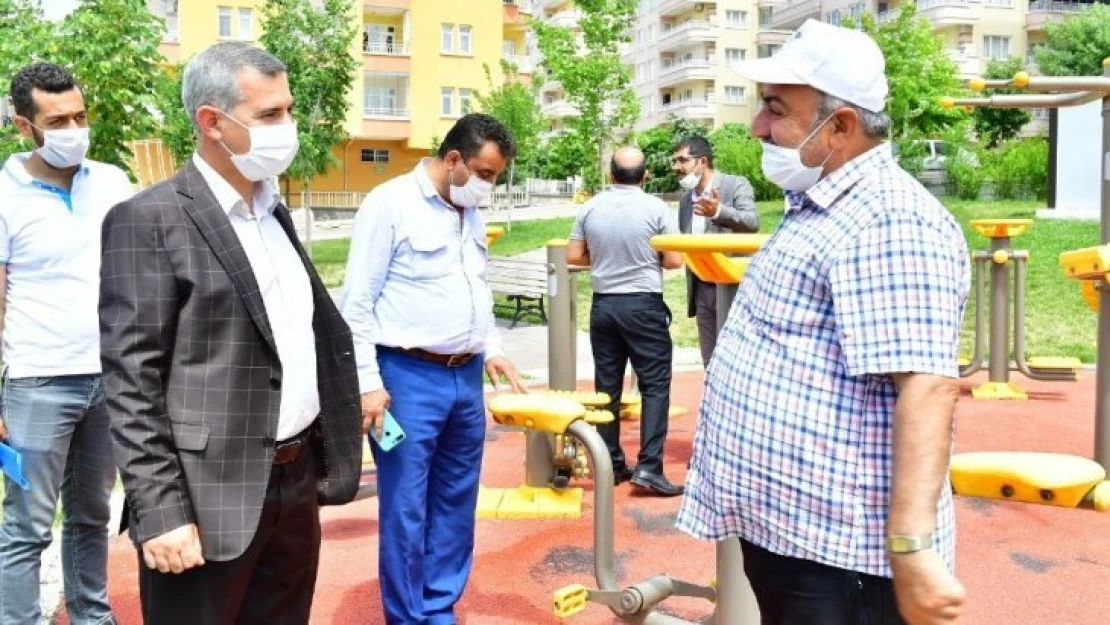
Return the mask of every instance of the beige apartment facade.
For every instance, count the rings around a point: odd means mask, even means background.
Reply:
[[[635,129],[639,131],[666,124],[673,117],[695,120],[713,129],[727,122],[750,123],[756,107],[755,86],[731,69],[734,63],[757,56],[760,30],[758,0],[723,0],[711,1],[679,0],[640,0],[632,40],[624,55],[624,61],[633,71],[633,85],[640,103],[641,115]]]

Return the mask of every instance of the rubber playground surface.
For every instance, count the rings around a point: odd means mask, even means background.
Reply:
[[[958,575],[969,593],[963,624],[1105,624],[1110,591],[1110,517],[1087,511],[958,498]],[[460,624],[558,624],[551,611],[552,591],[577,581],[593,588],[592,533],[592,495],[586,492],[581,520],[479,520],[473,576],[458,610]],[[972,401],[969,391],[985,374],[966,379],[957,417],[957,451],[1012,450],[1066,452],[1090,457],[1093,453],[1094,373],[1082,372],[1078,382],[1036,382],[1017,376],[1014,380],[1029,392],[1029,402]],[[377,500],[371,499],[322,511],[324,543],[311,623],[335,625],[384,623],[377,581]],[[617,576],[624,585],[664,572],[685,580],[706,584],[713,576],[714,545],[696,542],[672,527],[681,500],[631,496],[628,483],[616,489]],[[676,373],[672,402],[690,409],[688,414],[672,418],[666,452],[668,478],[682,482],[690,453],[702,376],[700,372]],[[124,536],[113,538],[109,565],[110,595],[121,625],[141,624],[135,551]],[[491,424],[481,478],[485,486],[515,487],[523,478],[523,435]],[[666,611],[689,619],[708,615],[711,605],[697,599],[674,599],[664,604]],[[567,623],[606,624],[617,622],[604,607],[592,605]],[[635,422],[624,421],[622,432],[627,454],[634,459],[639,435]]]

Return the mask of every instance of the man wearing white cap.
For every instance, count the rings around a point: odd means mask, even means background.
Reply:
[[[866,34],[808,20],[774,57],[736,64],[738,73],[763,85],[762,104],[751,131],[764,142],[764,175],[785,189],[789,206],[781,226],[751,263],[719,340],[708,374],[679,527],[700,539],[740,539],[748,577],[757,597],[764,625],[790,624],[823,625],[954,622],[960,615],[965,592],[954,576],[954,520],[947,474],[956,399],[958,334],[969,289],[968,252],[958,223],[920,184],[898,166],[883,140],[891,121],[883,111],[887,90],[882,52]]]

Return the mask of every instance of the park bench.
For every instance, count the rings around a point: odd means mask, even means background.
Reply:
[[[544,299],[547,289],[548,276],[547,261],[537,258],[507,257],[491,257],[487,264],[487,281],[492,292],[504,295],[516,306],[511,326],[515,328],[522,314],[530,310],[537,310],[543,322],[547,321],[544,305]]]

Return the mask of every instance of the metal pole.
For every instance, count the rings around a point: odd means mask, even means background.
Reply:
[[[1096,381],[1095,460],[1105,468],[1110,468],[1110,294],[1106,289],[1106,284],[1102,282],[1099,294],[1099,303]],[[1105,94],[1102,100],[1103,130],[1103,156],[1101,206],[1101,242],[1105,244],[1110,243],[1110,94]],[[1110,77],[1110,59],[1105,59],[1103,63],[1104,76]]]
[[[548,319],[548,352],[549,388],[557,390],[576,390],[576,320],[574,278],[567,265],[567,240],[552,240],[547,247],[549,312]],[[550,487],[555,476],[555,468],[552,461],[555,447],[555,438],[553,434],[527,429],[526,434],[526,458],[525,485],[532,487]]]
[[[989,356],[989,381],[996,383],[1007,383],[1009,376],[1009,262],[999,264],[992,261],[991,276],[991,307]],[[991,238],[991,251],[1008,250],[1010,246],[1010,237]]]
[[[744,573],[743,558],[739,540],[734,538],[718,542],[716,549],[717,601],[715,622],[720,625],[754,625],[760,623],[760,615],[754,594]],[[716,288],[717,318],[717,331],[718,339],[727,319],[739,285],[717,283]]]

